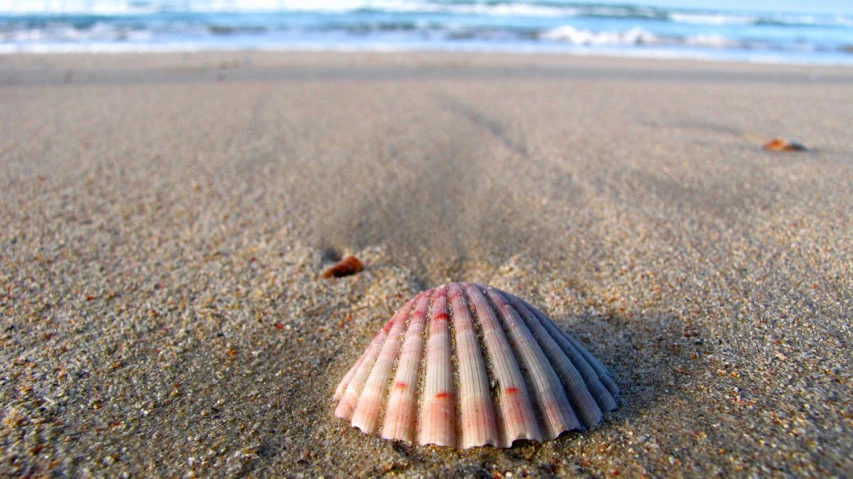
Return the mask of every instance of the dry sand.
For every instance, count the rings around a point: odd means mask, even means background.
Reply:
[[[502,55],[225,53],[217,54],[0,56],[0,304],[2,308],[1,475],[134,477],[421,476],[689,476],[853,476],[853,298],[853,69]],[[509,290],[541,308],[608,365],[622,389],[621,406],[597,429],[507,450],[481,448],[464,452],[386,442],[360,433],[332,416],[332,389],[393,311],[418,290],[450,280],[477,280]],[[348,252],[361,256],[368,268],[357,276],[325,282],[318,275],[330,258]],[[802,153],[765,153],[762,142],[778,136],[795,138],[813,149]]]

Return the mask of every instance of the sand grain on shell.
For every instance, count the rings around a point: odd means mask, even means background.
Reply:
[[[408,476],[493,475],[572,476],[853,475],[851,372],[853,158],[853,72],[840,68],[736,65],[522,56],[212,53],[117,56],[6,56],[0,62],[0,292],[2,361],[0,475],[137,476]],[[501,452],[490,448],[461,452],[401,445],[366,436],[333,417],[330,397],[337,382],[392,313],[417,291],[449,280],[486,282],[517,295],[548,314],[610,367],[625,403],[594,431]],[[327,282],[318,278],[330,251],[356,254],[367,266],[359,275]],[[762,142],[775,137],[800,138],[811,150],[786,156],[763,151]]]

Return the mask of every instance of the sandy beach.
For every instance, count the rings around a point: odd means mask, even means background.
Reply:
[[[853,470],[853,69],[827,66],[758,65],[529,55],[400,53],[237,53],[18,55],[0,56],[0,365],[0,476],[115,477],[647,477],[850,477]],[[450,281],[477,281],[500,287],[539,307],[608,366],[621,389],[620,406],[592,431],[566,433],[555,441],[462,451],[389,442],[361,433],[333,415],[333,388],[396,309],[419,291]],[[367,268],[356,276],[323,281],[320,272],[344,253],[360,256]],[[795,139],[810,148],[803,152],[768,153],[761,145],[775,137]]]

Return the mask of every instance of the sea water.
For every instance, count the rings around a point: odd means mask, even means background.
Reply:
[[[736,5],[698,0],[651,0],[646,3],[605,0],[586,2],[554,0],[33,0],[0,0],[0,53],[237,50],[408,50],[555,53],[794,63],[853,64],[853,1],[817,0],[810,2],[741,2]]]

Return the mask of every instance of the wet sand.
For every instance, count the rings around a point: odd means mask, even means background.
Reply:
[[[490,476],[767,476],[853,476],[853,356],[850,352],[853,303],[853,69],[511,55],[240,53],[0,57],[0,252],[2,475],[211,477]],[[479,281],[513,292],[543,310],[608,366],[622,390],[619,407],[594,431],[566,433],[554,442],[460,451],[387,442],[363,434],[332,416],[334,386],[394,311],[418,291],[450,280]],[[368,267],[354,277],[321,281],[320,271],[345,252],[357,254]],[[760,146],[776,136],[800,140],[810,151],[772,154]]]

